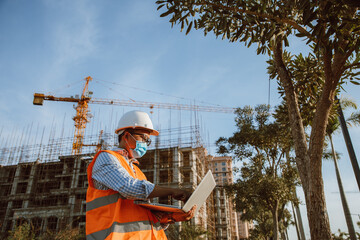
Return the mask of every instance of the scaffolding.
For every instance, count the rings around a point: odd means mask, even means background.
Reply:
[[[48,162],[59,161],[59,156],[72,155],[73,136],[69,137],[62,137],[58,138],[50,137],[47,143],[42,142],[34,144],[23,144],[21,140],[19,141],[14,140],[6,144],[9,146],[0,148],[0,165],[4,166],[9,165],[15,165],[21,163],[25,163],[38,162],[43,163]],[[161,130],[161,136],[155,136],[155,145],[149,147],[150,149],[161,148],[168,148],[174,146],[182,148],[187,147],[195,147],[203,144],[203,140],[199,139],[199,126],[189,126],[185,127]],[[82,153],[86,154],[95,153],[97,148],[100,144],[102,149],[111,149],[117,145],[117,137],[112,133],[101,131],[99,134],[85,135]],[[197,134],[198,138],[192,136]]]

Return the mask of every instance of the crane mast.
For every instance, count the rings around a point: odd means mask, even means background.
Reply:
[[[73,143],[73,151],[72,149],[73,154],[80,154],[82,150],[83,145],[83,141],[86,125],[89,121],[89,115],[88,102],[91,100],[90,95],[88,89],[88,84],[92,79],[89,75],[86,79],[85,77],[86,82],[80,99],[75,109],[76,110],[76,114],[73,118],[73,119],[75,123],[75,131]]]
[[[91,99],[91,95],[92,93],[88,91],[89,82],[93,79],[89,76],[84,79],[85,83],[82,93],[80,97],[57,97],[50,95],[46,95],[39,93],[35,93],[33,103],[35,105],[43,105],[44,100],[54,101],[58,101],[71,102],[77,103],[76,108],[75,106],[76,114],[73,118],[75,124],[75,130],[72,149],[72,154],[76,155],[81,154],[83,145],[83,141],[86,125],[90,121],[89,118],[90,118],[88,104]]]
[[[88,89],[89,82],[93,79],[89,76],[84,79],[85,83],[82,93],[80,97],[58,97],[51,95],[47,95],[40,93],[35,93],[33,103],[35,105],[43,105],[44,100],[50,101],[54,101],[73,102],[78,104],[75,108],[76,114],[73,118],[75,125],[75,129],[72,152],[73,155],[81,154],[83,146],[88,146],[84,145],[83,141],[86,125],[89,121],[90,116],[89,111],[88,104],[94,104],[117,105],[123,106],[144,107],[149,107],[150,109],[157,108],[168,109],[183,110],[198,111],[209,112],[230,113],[234,113],[235,108],[224,107],[191,105],[183,104],[162,103],[158,102],[130,101],[115,99],[91,98],[92,93]]]

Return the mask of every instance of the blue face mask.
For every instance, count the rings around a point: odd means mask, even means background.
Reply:
[[[145,142],[137,141],[136,140],[136,145],[135,149],[132,150],[133,156],[135,158],[141,158],[144,154],[145,156],[145,154],[147,150],[147,144]]]

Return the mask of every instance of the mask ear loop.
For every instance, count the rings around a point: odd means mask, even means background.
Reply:
[[[127,132],[125,132],[124,137],[124,141],[126,145],[126,149],[128,153],[130,158],[134,158],[132,150],[130,147],[130,146],[127,140],[127,136],[130,135],[131,137],[131,134]]]

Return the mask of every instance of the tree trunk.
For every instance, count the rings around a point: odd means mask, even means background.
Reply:
[[[339,103],[338,110],[338,117],[343,134],[343,135],[347,148],[351,163],[352,163],[353,170],[355,175],[359,190],[360,190],[360,171],[359,167],[355,153],[352,143],[347,127],[346,123],[341,106]]]
[[[305,239],[301,239],[300,234],[299,227],[297,219],[297,214],[295,213],[294,204],[292,201],[291,204],[293,213],[294,221],[297,234],[298,240],[303,240]]]
[[[306,202],[307,206],[307,213],[308,217],[311,236],[312,240],[322,239],[326,240],[328,239],[332,239],[328,215],[327,212],[323,187],[322,175],[319,176],[320,179],[311,179],[313,180],[310,185],[310,199]]]
[[[306,240],[304,230],[302,219],[299,207],[299,205],[296,205],[295,208],[297,219],[298,221],[299,231],[301,239],[302,240]]]
[[[325,130],[333,97],[333,92],[330,86],[324,85],[323,93],[316,110],[310,139],[309,150],[307,148],[306,137],[295,90],[289,73],[284,63],[283,59],[282,40],[277,38],[274,50],[274,58],[276,67],[280,81],[285,91],[285,97],[288,108],[292,136],[294,141],[296,156],[296,161],[305,195],[311,238],[314,240],[332,239],[330,227],[326,207],[321,168],[322,154],[323,146],[325,135]]]
[[[336,173],[337,180],[342,204],[345,217],[349,233],[350,239],[352,240],[356,240],[356,235],[355,231],[350,212],[347,202],[344,189],[343,188],[342,182],[340,174],[338,167],[336,154],[334,148],[331,134],[328,134],[329,139],[330,141],[332,152]]]
[[[273,239],[275,240],[279,240],[279,232],[278,215],[278,207],[279,203],[280,202],[276,201],[275,205],[272,210],[273,224]]]

